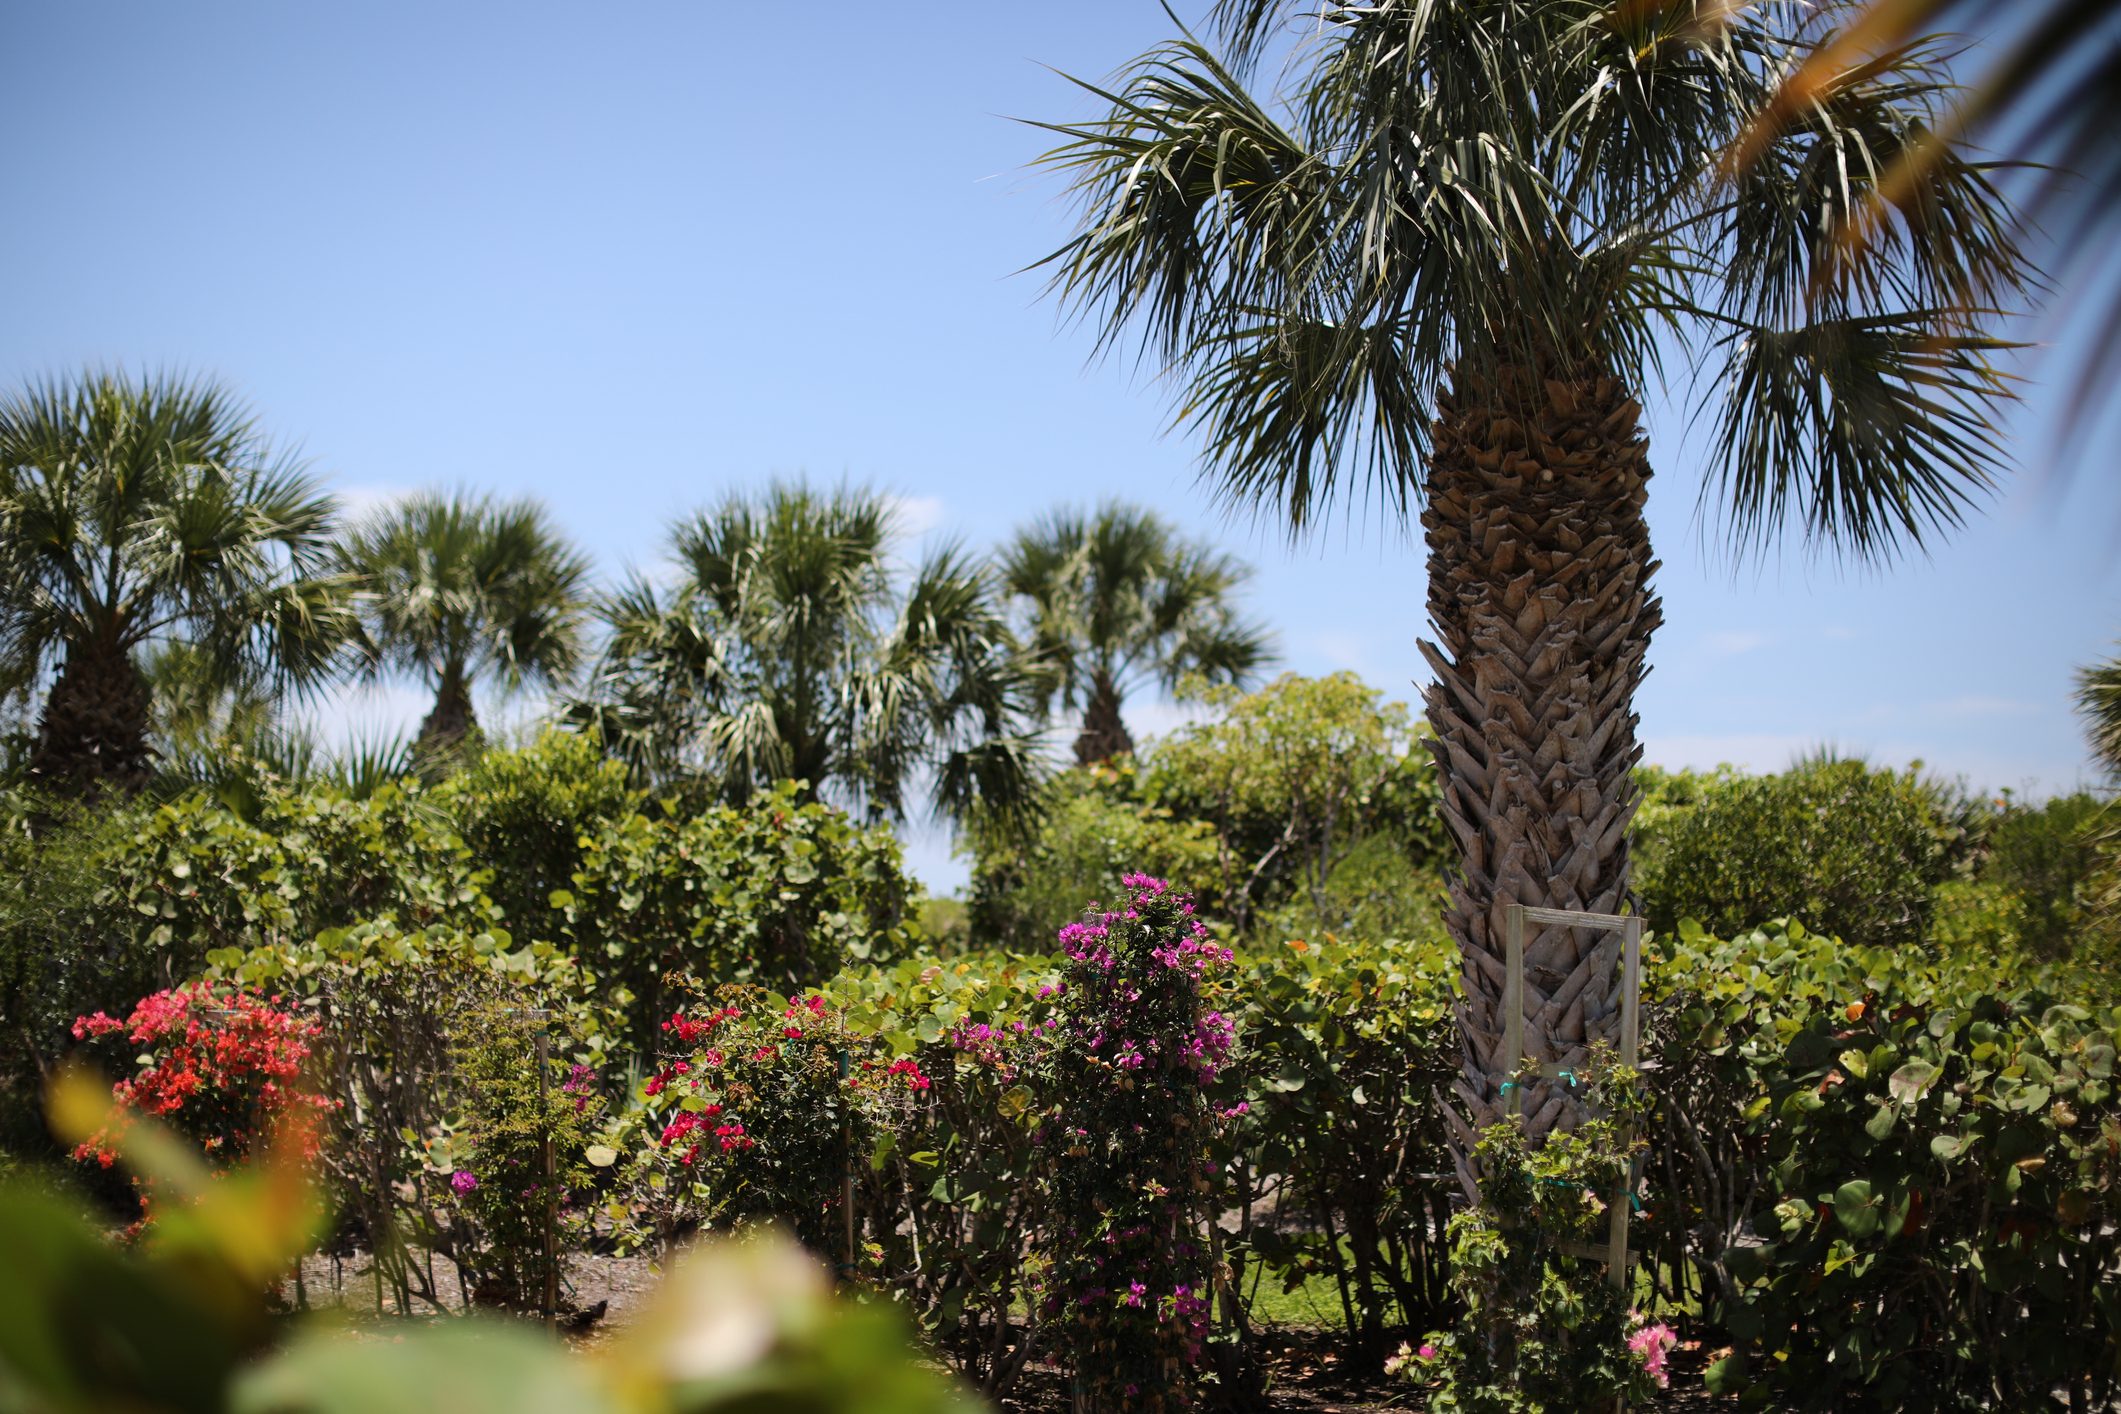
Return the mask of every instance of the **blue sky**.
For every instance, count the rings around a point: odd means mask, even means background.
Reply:
[[[1087,366],[1088,337],[1061,324],[1025,267],[1064,238],[1068,214],[1053,179],[1026,168],[1045,141],[1010,117],[1087,117],[1090,103],[1045,66],[1099,78],[1169,32],[1157,0],[1031,5],[401,4],[64,2],[0,11],[0,117],[10,212],[0,231],[0,377],[11,381],[93,362],[180,366],[221,376],[358,505],[416,486],[466,484],[540,496],[608,572],[653,561],[670,515],[775,473],[867,481],[896,492],[919,528],[987,545],[1054,501],[1130,496],[1256,563],[1251,609],[1276,629],[1285,666],[1308,673],[1348,668],[1414,701],[1424,586],[1418,547],[1360,513],[1304,544],[1216,515],[1156,388],[1121,366]],[[2062,400],[2034,388],[2018,430],[2026,473],[1948,544],[1885,572],[1808,563],[1799,550],[1736,570],[1694,515],[1700,449],[1683,436],[1689,410],[1649,403],[1665,621],[1638,709],[1651,760],[1772,769],[1821,742],[1996,787],[2065,790],[2091,778],[2067,696],[2070,672],[2121,634],[2121,486],[2101,456],[2065,484],[2039,443]],[[331,706],[333,725],[404,725],[425,705],[416,691],[382,688]],[[963,877],[935,831],[914,831],[915,867],[943,887]],[[1170,711],[1143,702],[1134,720],[1152,731]]]

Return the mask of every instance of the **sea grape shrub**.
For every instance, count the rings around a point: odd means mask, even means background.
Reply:
[[[428,1173],[428,1184],[448,1190],[434,1206],[445,1211],[453,1207],[462,1221],[449,1248],[459,1267],[472,1278],[474,1300],[483,1305],[527,1310],[541,1301],[549,1222],[555,1260],[589,1219],[580,1198],[595,1180],[587,1151],[602,1119],[602,1098],[593,1069],[564,1059],[574,1050],[561,1014],[539,1015],[516,999],[495,999],[474,1008],[452,1037],[450,1078],[459,1108],[448,1171]],[[539,1028],[546,1027],[546,1074],[539,1076]]]
[[[910,892],[896,839],[886,826],[861,826],[835,807],[802,797],[793,783],[786,782],[741,804],[678,812],[674,802],[649,804],[585,837],[571,886],[549,895],[561,932],[578,954],[593,961],[610,985],[629,994],[629,1040],[645,1052],[664,1039],[657,1028],[682,1001],[674,988],[686,978],[791,989],[814,988],[851,960],[886,960],[911,943]]]
[[[2121,1009],[2062,1004],[2013,980],[1892,950],[1860,950],[1789,927],[1722,942],[1689,932],[1659,972],[1674,992],[1657,1006],[1659,1122],[1653,1153],[1671,1155],[1671,1209],[1695,1214],[1694,1262],[1711,1276],[1703,1303],[1735,1341],[1735,1353],[1710,1368],[1711,1386],[1776,1408],[1921,1410],[2043,1407],[2060,1391],[2074,1408],[2105,1408],[2121,1389],[2121,1313],[2109,1275],[2121,1259],[2121,1101],[2115,1076]]]
[[[1635,1315],[1601,1263],[1564,1248],[1603,1248],[1608,1238],[1609,1206],[1643,1141],[1629,1136],[1642,1117],[1641,1091],[1632,1074],[1597,1053],[1580,1073],[1596,1117],[1532,1146],[1515,1117],[1484,1129],[1475,1147],[1482,1176],[1481,1203],[1450,1218],[1451,1286],[1466,1312],[1455,1329],[1434,1334],[1387,1365],[1430,1390],[1428,1408],[1442,1414],[1536,1414],[1610,1407],[1618,1396],[1641,1402],[1668,1381],[1663,1365],[1674,1340],[1671,1330]]]
[[[1192,1408],[1208,1325],[1213,1273],[1205,1241],[1203,1199],[1215,1175],[1208,1156],[1213,1113],[1204,1093],[1231,1059],[1234,1026],[1203,999],[1203,981],[1233,960],[1231,951],[1215,942],[1186,899],[1161,880],[1137,874],[1125,878],[1127,893],[1118,908],[1090,913],[1058,934],[1067,956],[1054,1001],[1053,1024],[1034,1057],[1041,1095],[1039,1138],[1046,1159],[1043,1316],[1060,1330],[1075,1374],[1078,1409],[1151,1411]]]
[[[109,1167],[116,1161],[124,1131],[139,1118],[151,1119],[194,1141],[216,1169],[244,1160],[267,1131],[284,1130],[310,1160],[317,1156],[319,1120],[333,1104],[311,1086],[303,1073],[319,1034],[316,1024],[273,996],[201,982],[155,993],[141,1000],[122,1022],[100,1011],[75,1020],[73,1035],[117,1064],[142,1059],[112,1087],[113,1109],[105,1127],[75,1147],[74,1159]]]
[[[1347,1323],[1345,1357],[1374,1370],[1396,1339],[1395,1328],[1424,1329],[1445,1319],[1451,1309],[1445,1228],[1460,1193],[1447,1152],[1440,1099],[1459,1074],[1462,1053],[1453,1014],[1459,954],[1448,938],[1383,939],[1294,938],[1241,954],[1232,985],[1246,1063],[1230,1072],[1234,1092],[1218,1099],[1228,1192],[1216,1199],[1219,1210],[1237,1216],[1224,1241],[1237,1291],[1249,1291],[1256,1282],[1293,1291],[1309,1273],[1328,1274]]]

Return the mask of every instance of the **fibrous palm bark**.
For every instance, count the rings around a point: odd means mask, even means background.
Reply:
[[[1439,642],[1421,646],[1438,677],[1426,697],[1442,784],[1443,814],[1463,850],[1462,874],[1452,883],[1448,924],[1464,955],[1464,1075],[1458,1087],[1460,1179],[1473,1185],[1468,1159],[1473,1130],[1504,1113],[1504,1084],[1519,1062],[1504,1051],[1505,912],[1509,904],[1609,913],[1621,911],[1628,891],[1628,826],[1637,802],[1631,772],[1640,755],[1632,702],[1661,610],[1648,585],[1654,570],[1644,510],[1649,469],[1639,407],[1616,379],[1604,376],[1553,377],[1519,363],[1477,375],[1461,371],[1439,408],[1423,523],[1430,552],[1430,612]],[[1533,1060],[1579,1065],[1591,1045],[1618,1035],[1618,935],[1528,926],[1525,947],[1524,1046]],[[1531,1081],[1521,1107],[1534,1138],[1577,1118],[1564,1086]]]
[[[474,738],[479,729],[475,715],[467,676],[462,669],[453,665],[444,671],[439,685],[435,704],[423,720],[415,741],[415,753],[423,762],[443,762]]]
[[[1075,757],[1079,766],[1096,765],[1133,752],[1135,743],[1121,716],[1121,697],[1110,677],[1097,673],[1087,699],[1082,726],[1074,744]]]
[[[90,645],[71,650],[45,701],[30,765],[31,779],[50,788],[95,793],[107,787],[131,792],[145,785],[153,771],[153,752],[148,743],[152,695],[145,676],[122,647],[106,648]]]

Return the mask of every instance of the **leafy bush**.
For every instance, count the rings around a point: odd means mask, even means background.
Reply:
[[[1228,991],[1245,1042],[1238,1116],[1224,1133],[1227,1207],[1239,1215],[1229,1241],[1233,1283],[1249,1309],[1266,1281],[1289,1292],[1313,1275],[1330,1281],[1357,1360],[1373,1367],[1382,1357],[1390,1330],[1440,1322],[1449,1312],[1444,1228],[1456,1200],[1438,1098],[1458,1075],[1459,1044],[1453,1019],[1457,949],[1442,939],[1411,941],[1295,941],[1242,954]]]
[[[1772,917],[1799,917],[1810,927],[1864,946],[1911,945],[1925,939],[1943,853],[1915,777],[1851,761],[1812,762],[1778,775],[1721,779],[1705,783],[1698,802],[1675,812],[1661,825],[1662,843],[1644,861],[1637,880],[1652,926],[1663,932],[1689,917],[1714,934],[1739,932]]]
[[[2092,794],[2081,792],[2033,806],[2018,806],[2003,811],[1989,832],[1989,858],[1982,879],[2002,892],[2002,910],[2018,947],[2035,958],[2050,959],[2068,955],[2077,934],[2089,924],[2100,861],[2097,832],[2103,806]]]
[[[1038,1184],[1043,1159],[1034,1139],[1037,1114],[1025,1071],[1029,1048],[1048,1019],[1058,978],[1048,960],[983,954],[943,961],[916,959],[844,973],[827,987],[873,1076],[910,1060],[927,1085],[885,1087],[870,1112],[875,1131],[855,1163],[863,1231],[864,1276],[911,1309],[930,1342],[992,1398],[1008,1389],[1046,1336],[1031,1288],[1038,1280],[1032,1242],[1042,1214]]]
[[[41,1092],[72,1043],[72,1019],[97,1010],[120,1010],[171,980],[130,927],[113,927],[104,907],[100,860],[128,828],[128,820],[72,811],[35,829],[32,822],[43,812],[39,802],[11,792],[0,799],[0,1015],[7,1019],[0,1027],[0,1151],[23,1156],[50,1150]]]
[[[624,764],[605,758],[593,736],[549,729],[521,751],[486,751],[433,792],[434,804],[453,822],[456,832],[486,877],[484,890],[510,928],[537,930],[549,924],[553,893],[573,888],[587,841],[643,808],[644,796],[628,787]]]
[[[448,1175],[447,1186],[471,1221],[470,1231],[454,1234],[449,1253],[471,1277],[477,1302],[519,1310],[539,1307],[546,1275],[558,1280],[563,1216],[571,1227],[579,1220],[571,1198],[591,1181],[586,1151],[601,1118],[601,1100],[590,1067],[577,1063],[568,1066],[565,1080],[553,1071],[555,1055],[568,1051],[566,1032],[526,1007],[491,1000],[469,1011],[450,1039],[451,1082],[461,1099],[462,1113],[453,1137],[461,1158]],[[539,1073],[539,1030],[545,1030],[545,1073]]]
[[[834,807],[802,799],[794,784],[785,783],[744,806],[711,806],[685,817],[660,807],[628,815],[587,840],[571,887],[552,896],[574,950],[633,997],[629,1037],[645,1050],[669,1008],[667,986],[678,977],[801,988],[823,980],[848,962],[888,958],[910,945],[909,892],[897,841],[885,827],[860,828]]]
[[[493,1014],[498,1007],[551,1010],[555,1037],[579,1038],[579,1046],[554,1052],[557,1062],[604,1065],[616,1024],[598,1002],[601,990],[572,957],[547,942],[515,946],[505,932],[435,927],[411,932],[382,920],[324,932],[305,944],[217,950],[209,957],[212,976],[282,994],[317,1026],[312,1061],[314,1084],[336,1103],[321,1154],[323,1188],[345,1227],[362,1238],[403,1311],[416,1299],[442,1304],[430,1264],[415,1257],[427,1251],[455,1262],[468,1285],[494,1264],[481,1260],[496,1212],[480,1212],[496,1193],[468,1210],[448,1181],[460,1170],[477,1171],[479,1134],[507,1132],[508,1075],[534,1076],[532,1039]]]
[[[1122,876],[1145,869],[1191,892],[1212,888],[1216,875],[1217,843],[1213,827],[1203,820],[1180,817],[1148,796],[1135,759],[1123,756],[1113,762],[1062,772],[1045,787],[1037,830],[1025,841],[991,828],[972,832],[975,858],[969,908],[971,934],[993,946],[1038,951],[1052,948],[1056,919],[1071,918],[1085,898],[1116,899],[1123,895]]]
[[[1218,687],[1203,698],[1213,714],[1128,758],[1063,773],[1046,787],[1040,824],[1027,843],[1015,834],[993,829],[973,832],[972,931],[980,940],[1021,950],[1051,947],[1051,919],[1068,915],[1082,897],[1119,898],[1123,873],[1144,869],[1196,897],[1203,912],[1244,936],[1369,929],[1390,935],[1427,925],[1446,850],[1434,769],[1423,748],[1426,730],[1352,674],[1313,679],[1289,675],[1250,695]]]
[[[1179,728],[1148,757],[1150,787],[1156,799],[1179,816],[1209,821],[1218,844],[1214,885],[1202,902],[1246,933],[1256,912],[1282,901],[1309,900],[1323,926],[1332,914],[1325,893],[1337,865],[1368,837],[1382,832],[1395,837],[1411,871],[1436,877],[1447,847],[1426,726],[1350,672],[1310,680],[1290,673],[1250,695],[1225,686],[1209,689],[1202,698],[1217,715]]]
[[[1660,1368],[1672,1334],[1660,1326],[1637,1334],[1624,1292],[1598,1263],[1564,1249],[1602,1246],[1609,1220],[1607,1206],[1643,1145],[1634,1129],[1643,1111],[1637,1077],[1595,1057],[1582,1072],[1598,1114],[1569,1132],[1553,1134],[1534,1149],[1515,1119],[1484,1129],[1476,1145],[1484,1201],[1449,1220],[1453,1285],[1467,1313],[1459,1329],[1431,1335],[1404,1371],[1437,1387],[1427,1406],[1441,1414],[1507,1414],[1603,1408],[1622,1396],[1640,1402],[1666,1381]]]

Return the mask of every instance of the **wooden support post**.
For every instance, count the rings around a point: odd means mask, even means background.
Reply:
[[[1519,1115],[1523,1086],[1515,1080],[1524,1060],[1523,1037],[1524,938],[1526,910],[1521,904],[1511,904],[1506,911],[1506,977],[1504,997],[1504,1059],[1511,1076],[1504,1084],[1507,1092],[1506,1113],[1512,1116]]]
[[[840,1101],[843,1107],[842,1124],[842,1139],[844,1160],[842,1201],[845,1236],[845,1261],[842,1281],[851,1286],[856,1274],[857,1224],[855,1211],[856,1161],[853,1140],[851,1117],[845,1107],[850,1105],[846,1086],[852,1071],[849,1050],[843,1045],[837,1052],[837,1066],[840,1083]]]
[[[557,1214],[557,1192],[554,1149],[548,1093],[550,1064],[549,1013],[534,1012],[537,1027],[535,1038],[538,1078],[544,1210],[543,1252],[544,1266],[541,1300],[541,1313],[549,1330],[556,1330],[558,1293]]]
[[[1523,1050],[1525,926],[1527,922],[1619,932],[1623,941],[1619,1061],[1630,1070],[1640,1070],[1640,1010],[1642,918],[1635,915],[1606,915],[1510,904],[1505,915],[1506,960],[1504,1036],[1506,1057],[1513,1074],[1507,1090],[1506,1112],[1512,1116],[1521,1112],[1523,1084],[1516,1081],[1516,1073],[1525,1067]],[[1598,1248],[1572,1245],[1562,1250],[1593,1259],[1602,1256],[1608,1267],[1608,1281],[1624,1292],[1628,1281],[1628,1218],[1637,1176],[1632,1160],[1617,1182],[1609,1208],[1608,1239],[1602,1255]],[[1550,1064],[1542,1064],[1533,1069],[1542,1077],[1557,1078],[1562,1074]],[[1625,1399],[1616,1402],[1615,1410],[1624,1410]],[[1633,1136],[1624,1132],[1623,1145]]]

